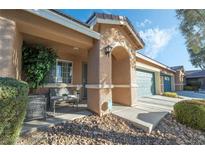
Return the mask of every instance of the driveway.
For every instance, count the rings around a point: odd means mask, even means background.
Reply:
[[[113,114],[131,122],[135,123],[134,124],[148,132],[151,132],[159,122],[165,115],[173,110],[173,108],[174,104],[183,99],[176,98],[172,98],[156,95],[153,96],[140,98],[137,103],[137,104],[131,107],[123,106],[118,104],[114,104],[113,107],[112,112]]]
[[[205,94],[197,92],[191,91],[179,91],[176,93],[180,96],[184,97],[188,99],[205,99]]]

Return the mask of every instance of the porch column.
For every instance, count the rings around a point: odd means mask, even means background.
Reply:
[[[109,104],[111,104],[112,100],[112,92],[111,87],[112,89],[111,82],[111,55],[106,55],[100,47],[100,41],[95,40],[94,47],[89,51],[88,60],[88,85],[86,86],[88,90],[88,101],[87,99],[88,109],[96,113],[100,116],[109,112]]]
[[[171,77],[171,91],[175,91],[175,78],[173,74]]]
[[[161,83],[160,72],[156,72],[154,73],[155,75],[155,91],[157,95],[160,95],[162,93],[161,88]]]
[[[1,77],[10,77],[18,79],[22,78],[21,77],[21,55],[22,37],[20,33],[18,32],[16,24],[14,21],[6,19],[7,18],[0,17],[0,65],[1,69],[0,74]]]
[[[131,71],[130,75],[131,73],[130,78],[130,87],[131,99],[129,100],[132,100],[128,103],[130,103],[130,106],[132,106],[136,104],[137,102],[137,81],[136,74],[136,70],[135,66],[133,67],[132,65],[131,68],[130,67]]]

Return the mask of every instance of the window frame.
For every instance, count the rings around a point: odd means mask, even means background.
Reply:
[[[73,82],[73,61],[61,59],[56,59],[56,64],[55,77],[55,83],[60,83],[67,84],[71,84],[72,86]],[[58,62],[60,62],[71,63],[72,65],[71,71],[72,75],[71,79],[71,83],[57,82],[57,68]]]

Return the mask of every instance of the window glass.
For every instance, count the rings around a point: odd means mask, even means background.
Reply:
[[[66,61],[57,60],[56,66],[52,68],[50,72],[49,71],[48,79],[48,83],[71,83],[72,81],[72,62]]]

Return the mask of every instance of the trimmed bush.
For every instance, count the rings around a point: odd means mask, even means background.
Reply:
[[[190,127],[204,131],[205,131],[205,100],[184,100],[186,101],[182,101],[174,105],[174,113],[176,117],[177,121]]]
[[[190,91],[194,91],[194,88],[191,86],[184,86],[184,90]]]
[[[199,89],[199,87],[197,86],[184,86],[184,90],[191,91],[198,91]]]
[[[28,96],[29,87],[28,87],[27,83],[10,78],[2,77],[0,77],[0,144],[14,144],[19,135],[20,132],[22,127],[23,119],[24,121],[26,111]]]
[[[177,93],[173,92],[165,92],[161,95],[168,97],[172,97],[174,98],[178,97]]]

